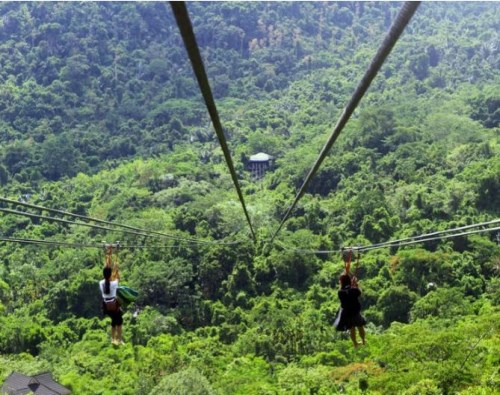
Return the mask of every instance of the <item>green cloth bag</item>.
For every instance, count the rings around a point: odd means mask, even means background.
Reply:
[[[127,306],[132,303],[135,302],[138,296],[138,292],[135,290],[126,286],[119,285],[117,291],[117,298],[121,306]]]

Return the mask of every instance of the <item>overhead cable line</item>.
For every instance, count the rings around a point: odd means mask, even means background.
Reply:
[[[396,247],[409,245],[431,241],[448,239],[458,237],[466,236],[474,234],[496,231],[500,230],[500,226],[495,228],[489,228],[481,229],[455,234],[446,235],[420,239],[410,241],[393,243],[389,243],[383,246],[368,246],[357,249],[359,251],[367,251],[380,248],[387,247]]]
[[[33,239],[16,238],[0,237],[0,242],[10,242],[24,244],[37,244],[49,246],[60,246],[76,248],[97,248],[97,245],[90,244],[76,243],[63,242],[43,240]]]
[[[24,207],[45,211],[52,213],[57,214],[74,217],[75,218],[82,219],[94,222],[108,225],[112,225],[116,227],[121,227],[127,229],[138,231],[145,231],[142,229],[136,228],[128,225],[116,223],[100,219],[77,214],[65,211],[28,203],[0,197],[0,202],[3,202]],[[146,231],[149,233],[155,233],[157,232],[151,231]],[[166,236],[170,236],[172,235],[166,234],[160,234]]]
[[[415,240],[425,238],[429,238],[437,235],[455,232],[484,226],[488,226],[500,223],[500,219],[496,219],[491,221],[469,225],[464,226],[440,231],[437,231],[425,234],[415,236],[411,236],[395,240],[370,245],[371,250],[375,247],[382,246],[404,242],[411,240]],[[356,246],[351,248],[356,249]]]
[[[105,248],[106,243],[73,243],[60,241],[50,240],[33,239],[19,238],[14,238],[4,237],[0,236],[0,242],[9,242],[23,244],[29,244],[49,246],[59,247],[82,248]],[[118,249],[169,249],[182,248],[186,246],[180,245],[174,245],[170,246],[164,245],[149,245],[145,244],[139,245],[124,245],[120,244]]]
[[[320,255],[325,254],[336,254],[346,250],[352,250],[361,252],[390,247],[400,247],[415,244],[433,241],[465,236],[482,233],[498,231],[500,227],[486,228],[452,234],[447,234],[455,231],[464,230],[476,227],[484,226],[500,222],[499,220],[457,228],[425,234],[417,236],[380,243],[364,246],[354,246],[346,247],[336,250],[321,250],[299,249],[293,249],[285,247],[280,243],[278,245],[285,250],[294,252],[310,254],[316,254]]]
[[[372,61],[369,66],[347,105],[343,110],[331,134],[313,166],[306,177],[292,204],[286,212],[278,228],[275,232],[271,239],[272,242],[283,226],[298,202],[304,194],[311,180],[318,170],[333,145],[354,111],[380,69],[389,54],[420,4],[420,2],[406,1],[403,6]]]
[[[404,239],[400,239],[366,246],[345,247],[338,250],[318,250],[296,249],[287,248],[280,243],[277,244],[284,250],[292,252],[314,254],[335,254],[349,249],[361,252],[377,249],[391,247],[399,247],[432,241],[466,236],[476,234],[496,231],[500,231],[500,227],[488,228],[479,229],[455,234],[445,234],[455,231],[469,229],[475,227],[483,226],[500,222],[500,220],[495,220],[489,222],[473,225],[420,235]],[[60,247],[85,248],[104,248],[107,244],[106,242],[96,243],[73,243],[60,241],[35,239],[15,238],[4,237],[0,236],[0,242],[13,242],[13,243],[42,245]],[[183,248],[183,245],[170,245],[172,246],[153,244],[129,245],[124,245],[120,244],[118,249],[166,249]]]
[[[156,237],[148,234],[129,231],[118,229],[114,229],[109,227],[105,227],[82,222],[71,221],[59,218],[41,215],[26,212],[22,211],[0,208],[0,212],[4,212],[10,214],[23,216],[56,222],[58,222],[70,225],[79,225],[89,227],[96,229],[123,233],[136,235],[146,237]]]
[[[185,2],[177,2],[171,1],[170,3],[186,49],[201,92],[204,100],[221,147],[235,187],[251,232],[252,238],[256,243],[256,237],[238,180],[235,169],[220,120],[202,59]]]
[[[70,221],[58,218],[38,215],[21,211],[5,209],[0,208],[0,211],[12,214],[32,217],[75,225],[80,225],[90,227],[97,229],[124,233],[147,237],[155,237],[159,236],[178,241],[190,243],[209,244],[226,244],[230,245],[240,243],[240,241],[227,242],[217,241],[211,241],[192,238],[186,238],[165,233],[149,230],[139,228],[119,223],[99,219],[81,215],[61,210],[54,209],[42,206],[0,197],[0,202],[8,203],[14,205],[25,207],[76,218],[112,226],[119,228],[127,229],[129,231],[94,225],[83,222]]]

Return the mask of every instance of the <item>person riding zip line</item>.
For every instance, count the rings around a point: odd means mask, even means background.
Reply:
[[[120,277],[119,269],[116,261],[113,265],[112,259],[113,245],[106,245],[106,263],[103,272],[103,278],[99,283],[99,285],[103,300],[102,305],[103,313],[107,315],[111,318],[111,327],[112,345],[123,345],[122,336],[123,312],[117,297],[117,293]]]
[[[360,288],[359,288],[356,276],[350,275],[350,267],[352,255],[352,251],[348,254],[343,254],[343,257],[345,265],[345,270],[339,278],[340,289],[338,291],[338,297],[341,304],[340,316],[335,328],[339,331],[349,330],[351,339],[355,347],[366,344],[364,325],[366,325],[366,320],[361,314],[361,306],[359,299],[362,293]],[[356,328],[357,328],[362,341],[361,343],[358,343],[356,335]]]

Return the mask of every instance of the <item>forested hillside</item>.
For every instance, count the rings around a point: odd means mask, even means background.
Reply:
[[[361,257],[359,271],[363,311],[367,321],[367,345],[354,349],[348,337],[331,327],[338,309],[338,277],[343,269],[340,254],[305,253],[381,242],[500,219],[500,54],[499,37],[500,5],[494,2],[423,2],[275,242],[270,240],[402,4],[393,2],[191,2],[187,4],[258,241],[254,244],[168,2],[1,2],[0,13],[0,197],[175,236],[153,238],[43,219],[47,212],[0,202],[0,383],[14,370],[27,375],[47,371],[75,394],[464,394],[500,394],[500,249],[497,231],[370,251]],[[110,345],[109,318],[102,319],[98,282],[102,277],[104,248],[88,247],[106,241],[134,247],[118,251],[123,282],[140,291],[138,302],[126,310],[123,347]],[[248,172],[249,156],[264,151],[277,159],[274,167],[259,181]],[[60,246],[26,243],[22,240],[68,243]],[[21,215],[7,210],[21,210],[39,217]]]

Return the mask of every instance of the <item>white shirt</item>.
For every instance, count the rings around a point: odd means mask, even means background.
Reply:
[[[117,291],[118,287],[118,280],[110,281],[110,293],[108,294],[107,295],[104,291],[105,285],[105,281],[104,279],[99,282],[99,284],[103,299],[108,299],[115,298],[116,296]]]

